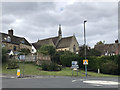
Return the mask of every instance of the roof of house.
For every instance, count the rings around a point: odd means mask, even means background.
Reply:
[[[46,45],[54,45],[55,46],[58,39],[59,39],[58,35],[57,37],[53,37],[45,39],[39,40],[35,43],[32,43],[32,45],[37,49],[41,47],[39,46]]]
[[[43,45],[47,44],[51,45],[54,44],[55,45],[58,39],[58,37],[53,37],[51,38],[44,39],[42,40],[38,40],[37,44],[38,43],[40,44],[38,45]]]
[[[115,43],[113,44],[101,44],[95,45],[94,49],[95,47],[95,49],[100,51],[101,53],[102,51],[102,55],[103,54],[108,51],[109,52],[116,52],[117,49],[120,48],[120,43]]]
[[[70,47],[70,42],[71,44],[72,38],[74,36],[69,36],[71,37],[67,37],[63,38],[58,42],[57,49],[59,48],[63,48]]]
[[[18,45],[22,43],[22,41],[24,41],[23,44],[31,46],[31,45],[24,37],[20,37],[12,35],[6,34],[4,33],[0,33],[1,34],[2,34],[2,42],[10,43]],[[7,41],[7,38],[10,37],[10,41]]]
[[[59,40],[59,37],[57,36],[57,37],[47,38],[48,39],[38,40],[38,42],[35,43],[32,43],[33,46],[37,49],[40,48],[40,46],[42,46],[42,45],[53,45],[56,46],[56,47],[58,49],[58,48],[66,48],[66,47],[70,47],[70,43],[71,43],[72,39],[73,36],[70,36],[70,37],[65,37],[65,38],[62,38]],[[57,43],[57,42],[59,42]],[[59,41],[58,41],[59,40]]]

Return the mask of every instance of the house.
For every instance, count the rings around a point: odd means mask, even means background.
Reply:
[[[106,56],[116,55],[120,54],[120,44],[118,40],[116,40],[115,43],[111,44],[101,44],[95,45],[94,49],[100,51],[101,53],[101,55],[108,55]]]
[[[0,33],[2,36],[2,47],[4,47],[11,51],[10,54],[14,54],[12,53],[13,51],[15,55],[16,54],[23,48],[30,49],[28,50],[32,51],[32,47],[30,43],[23,37],[20,37],[13,35],[13,30],[11,29],[12,30],[8,30],[8,34],[4,33]]]
[[[79,45],[75,36],[75,35],[67,37],[62,37],[62,34],[61,25],[59,25],[58,36],[54,37],[47,38],[45,39],[39,40],[36,42],[31,44],[37,49],[38,49],[43,45],[51,45],[55,47],[56,49],[56,51],[70,51],[76,53],[79,51]]]
[[[34,54],[37,52],[36,48],[31,44],[32,45],[32,49],[31,53]]]

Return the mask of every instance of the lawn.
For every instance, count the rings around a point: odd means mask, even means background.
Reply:
[[[25,75],[46,75],[50,76],[48,75],[57,76],[72,76],[72,70],[71,69],[67,67],[68,68],[63,68],[62,71],[43,71],[41,68],[41,67],[34,65],[36,64],[29,63],[25,63],[24,72]],[[7,65],[7,64],[8,63],[2,65],[2,72],[3,74],[7,74],[16,75],[17,69],[6,69]],[[88,70],[88,76],[95,77],[118,77],[115,75],[110,75],[104,74],[100,74],[93,72],[89,72]],[[83,77],[85,77],[85,72],[83,70],[79,70],[78,75],[78,76]],[[21,76],[23,73],[23,63],[18,63],[18,65],[20,66]],[[77,76],[77,72],[75,70],[74,72],[74,76]]]

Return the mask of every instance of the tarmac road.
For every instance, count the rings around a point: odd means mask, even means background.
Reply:
[[[88,78],[82,77],[69,77],[55,76],[57,77],[51,76],[36,76],[34,77],[18,78],[10,77],[12,78],[8,77],[10,78],[4,77],[2,79],[2,88],[118,88],[118,78],[111,78],[103,77],[99,78],[87,77]]]

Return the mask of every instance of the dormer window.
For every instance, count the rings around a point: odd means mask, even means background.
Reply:
[[[23,44],[26,42],[23,40],[20,42]]]
[[[9,35],[7,38],[8,43],[9,42],[11,42],[11,37]]]

